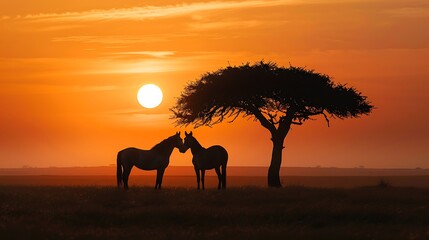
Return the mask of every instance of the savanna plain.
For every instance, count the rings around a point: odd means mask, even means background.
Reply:
[[[155,190],[148,186],[134,185],[127,192],[114,186],[98,185],[89,186],[79,185],[8,184],[3,177],[0,187],[0,239],[189,239],[386,239],[429,239],[429,188],[420,188],[396,186],[384,179],[373,185],[357,187],[336,187],[332,188],[287,184],[282,188],[275,189],[258,186],[231,186],[224,190],[217,191],[214,178],[207,183],[206,190],[197,190],[192,185],[180,187],[165,185],[162,190]]]

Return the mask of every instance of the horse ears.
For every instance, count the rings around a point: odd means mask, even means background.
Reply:
[[[180,136],[180,131],[176,132],[177,133],[175,134]]]
[[[186,137],[188,134],[186,130],[185,133]]]
[[[189,134],[191,137],[193,134],[191,130]]]

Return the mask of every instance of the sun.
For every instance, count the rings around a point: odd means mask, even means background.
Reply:
[[[154,108],[156,107],[162,102],[163,96],[162,90],[157,86],[153,84],[147,84],[142,86],[139,90],[137,94],[137,99],[140,105],[146,108]]]

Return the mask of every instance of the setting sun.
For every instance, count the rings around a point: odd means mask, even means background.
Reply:
[[[153,84],[146,84],[140,88],[137,94],[137,99],[140,104],[141,105],[146,108],[154,108],[156,107],[162,102],[163,96],[162,90],[157,86]]]

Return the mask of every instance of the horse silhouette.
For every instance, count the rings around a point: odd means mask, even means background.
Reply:
[[[198,189],[200,189],[200,173],[201,177],[202,189],[205,189],[204,181],[205,175],[205,170],[215,169],[216,173],[218,177],[218,189],[226,188],[226,170],[228,158],[228,154],[226,150],[222,146],[216,145],[206,148],[202,147],[201,145],[193,135],[192,131],[188,134],[185,130],[185,137],[183,147],[178,149],[182,153],[186,152],[190,148],[193,155],[192,163],[193,163],[197,179]]]
[[[157,170],[155,189],[161,189],[163,175],[166,168],[169,164],[169,159],[172,152],[175,147],[179,149],[183,147],[183,143],[179,131],[175,135],[171,136],[157,144],[149,150],[144,150],[132,147],[124,149],[118,152],[117,157],[117,180],[118,188],[120,188],[123,183],[125,189],[128,189],[128,179],[132,168],[135,166],[140,169],[145,170]]]

